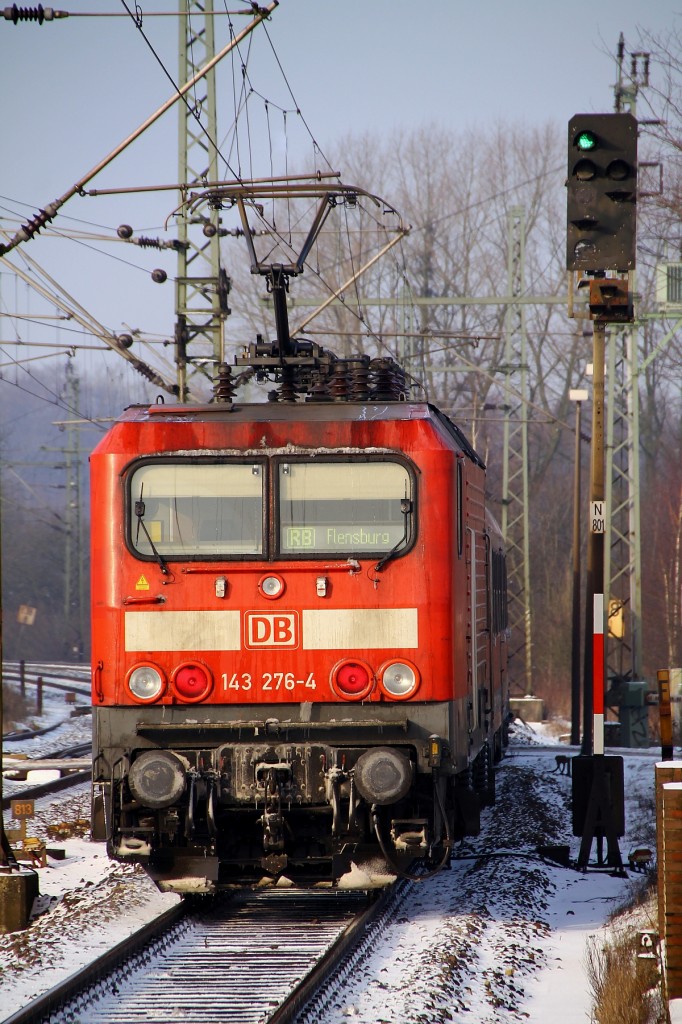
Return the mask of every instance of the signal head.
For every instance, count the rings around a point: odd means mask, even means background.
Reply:
[[[591,151],[597,147],[598,141],[596,134],[588,130],[580,130],[574,138],[574,146],[582,152]]]
[[[594,273],[609,271],[626,272],[634,269],[636,262],[637,140],[637,120],[629,113],[608,114],[577,114],[570,120],[568,128],[567,227],[567,270]]]

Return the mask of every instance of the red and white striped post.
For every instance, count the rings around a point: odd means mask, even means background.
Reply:
[[[593,637],[592,644],[593,666],[593,751],[595,755],[604,755],[604,595],[596,592],[593,596]]]
[[[604,657],[595,658],[594,645],[600,642],[602,653],[604,649],[603,615],[604,601],[604,544],[606,525],[604,450],[604,387],[605,323],[595,320],[593,328],[593,395],[590,479],[590,528],[587,541],[584,664],[583,734],[581,753],[588,756],[595,752],[593,734],[597,714],[601,715],[600,748],[599,753],[603,753],[604,673]],[[599,672],[599,683],[594,675]],[[601,603],[596,607],[597,599]]]

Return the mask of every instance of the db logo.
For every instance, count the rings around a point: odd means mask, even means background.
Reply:
[[[270,647],[283,648],[294,648],[298,646],[298,612],[290,612],[266,613],[260,612],[245,612],[245,647],[250,648]]]

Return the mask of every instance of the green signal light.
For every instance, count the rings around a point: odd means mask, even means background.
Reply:
[[[576,137],[575,142],[576,147],[581,151],[590,151],[596,148],[597,144],[597,137],[590,131],[585,130],[580,132]]]

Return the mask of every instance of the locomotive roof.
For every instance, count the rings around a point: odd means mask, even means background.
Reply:
[[[131,405],[123,411],[116,422],[217,422],[221,421],[237,423],[250,422],[287,422],[302,420],[307,422],[400,421],[431,420],[454,439],[465,454],[476,464],[485,468],[483,461],[461,430],[452,420],[434,405],[425,402],[393,401],[355,402],[330,402],[280,403],[275,402],[245,403],[178,404],[162,403],[150,405]]]

